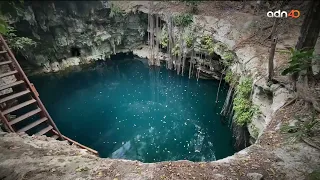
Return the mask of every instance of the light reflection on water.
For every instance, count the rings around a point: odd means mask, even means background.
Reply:
[[[113,61],[105,65],[96,66],[94,70],[84,70],[80,72],[73,72],[61,77],[55,74],[30,78],[36,86],[42,100],[62,133],[77,141],[97,150],[102,157],[121,158],[139,160],[145,162],[151,162],[188,159],[194,161],[210,161],[222,158],[233,154],[232,142],[232,135],[228,127],[221,124],[219,114],[227,92],[226,87],[222,88],[219,97],[219,102],[215,106],[215,98],[218,86],[218,82],[213,81],[189,79],[185,77],[178,76],[172,71],[168,71],[164,68],[149,68],[139,61]]]

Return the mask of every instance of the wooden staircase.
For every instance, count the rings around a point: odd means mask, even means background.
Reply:
[[[62,135],[53,121],[40,99],[38,93],[32,83],[30,82],[22,69],[2,36],[0,34],[0,67],[1,71],[7,70],[7,72],[0,74],[0,78],[8,78],[13,82],[0,86],[0,118],[7,131],[19,133],[24,132],[30,135],[45,135],[60,140],[66,140],[73,144],[75,144],[92,152],[98,154],[96,151],[78,143]]]

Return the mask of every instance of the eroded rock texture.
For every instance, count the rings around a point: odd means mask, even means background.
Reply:
[[[72,65],[77,65],[88,61],[107,58],[113,53],[117,52],[126,51],[142,43],[146,33],[147,23],[147,15],[140,13],[126,13],[116,7],[111,7],[111,4],[106,1],[89,1],[83,2],[71,1],[67,2],[61,1],[54,2],[42,1],[25,2],[23,7],[17,7],[8,9],[4,11],[11,23],[17,30],[18,35],[29,37],[36,41],[38,44],[36,48],[32,48],[22,52],[29,62],[37,66],[42,66],[47,72],[60,70]]]

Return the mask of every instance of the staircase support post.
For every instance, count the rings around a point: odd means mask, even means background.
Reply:
[[[6,127],[7,125],[7,128],[11,131],[9,132],[14,132],[13,128],[12,127],[8,122],[6,117],[4,116],[2,112],[0,112],[0,115],[3,122]]]

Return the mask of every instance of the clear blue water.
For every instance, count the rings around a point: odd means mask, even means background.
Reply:
[[[169,71],[164,68],[150,68],[139,60],[126,60],[111,61],[106,65],[97,65],[93,67],[84,69],[80,72],[72,71],[66,75],[54,74],[30,77],[30,79],[35,85],[44,104],[61,132],[65,135],[98,151],[101,157],[119,158],[139,160],[145,162],[154,162],[172,160],[210,161],[220,159],[233,154],[232,135],[228,126],[222,124],[219,116],[227,91],[227,87],[222,88],[219,97],[219,102],[214,104],[219,81],[189,79],[185,76],[177,76],[174,71]]]

